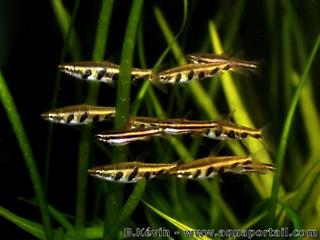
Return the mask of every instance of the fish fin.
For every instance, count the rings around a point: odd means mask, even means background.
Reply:
[[[261,135],[261,139],[258,139],[262,145],[263,145],[266,150],[274,155],[276,155],[276,147],[273,143],[271,137],[270,139],[271,134],[270,133],[271,129],[273,129],[273,125],[270,123],[267,124],[261,128],[260,127]]]
[[[166,85],[159,83],[154,84],[154,82],[152,85],[159,90],[165,94],[168,94],[168,89]]]
[[[226,121],[230,122],[234,115],[236,111],[236,109],[233,109],[226,115],[225,116],[223,119]]]
[[[276,170],[276,168],[274,164],[262,163],[253,163],[249,165],[244,167],[243,168],[242,172],[245,173],[250,173],[265,174],[269,172],[275,172]]]
[[[191,110],[190,110],[183,116],[183,120],[184,119],[188,120],[193,119],[194,115],[193,111]]]
[[[203,59],[203,61],[201,61],[201,57],[210,59],[210,58],[214,59],[214,58],[223,60],[227,60],[231,58],[229,57],[234,55],[227,52],[225,52],[221,54],[213,53],[195,53],[186,55],[186,59],[189,64],[207,64],[211,62]],[[200,59],[200,63],[199,61],[196,61]]]
[[[209,156],[218,156],[221,151],[226,145],[227,142],[225,141],[219,141],[217,145],[212,149],[211,148]]]
[[[256,61],[245,61],[243,65],[238,65],[237,67],[237,64],[232,66],[233,70],[232,71],[237,73],[238,74],[248,77],[248,76],[252,76],[252,75],[260,79],[262,79],[262,63],[263,61],[258,60]],[[239,59],[238,61],[240,61]]]
[[[158,79],[151,79],[149,80],[152,86],[153,86],[165,94],[168,94],[168,89],[166,85],[159,82]]]

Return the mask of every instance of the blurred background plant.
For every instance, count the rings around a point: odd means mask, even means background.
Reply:
[[[231,1],[115,1],[111,0],[93,1],[67,1],[54,0],[45,2],[29,2],[1,1],[0,11],[0,68],[1,126],[0,136],[1,148],[0,155],[2,200],[0,210],[2,228],[14,238],[33,236],[42,239],[123,239],[123,227],[162,227],[172,230],[201,229],[251,229],[275,227],[320,229],[319,170],[320,136],[318,82],[319,69],[315,67],[319,60],[319,17],[320,3],[313,1],[267,1],[251,2],[243,0]],[[232,119],[239,124],[258,127],[266,126],[264,142],[252,140],[241,143],[230,141],[222,143],[205,139],[186,137],[157,139],[116,149],[97,143],[91,133],[114,126],[110,124],[81,128],[51,125],[40,119],[40,113],[52,108],[85,102],[109,106],[116,105],[119,113],[114,123],[116,128],[121,128],[130,114],[163,118],[222,119],[231,113]],[[146,162],[163,162],[186,161],[211,155],[251,154],[259,161],[276,163],[278,170],[275,174],[242,176],[227,175],[204,181],[185,181],[169,177],[127,186],[103,182],[87,176],[87,167],[113,162],[139,159]],[[259,76],[248,74],[223,74],[216,78],[193,82],[185,86],[170,87],[163,93],[146,82],[130,86],[129,77],[130,66],[159,69],[186,63],[183,55],[196,52],[214,52],[248,60],[258,60],[261,64]],[[119,86],[113,87],[75,80],[57,72],[57,65],[61,62],[102,59],[121,64]]]

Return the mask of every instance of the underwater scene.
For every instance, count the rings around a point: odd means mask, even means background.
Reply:
[[[319,88],[320,63],[320,2],[311,0],[303,1],[189,0],[155,1],[131,0],[79,0],[67,1],[59,0],[27,2],[3,0],[0,4],[0,150],[1,188],[0,217],[1,239],[46,239],[50,240],[125,239],[311,239],[320,237],[320,97],[317,93]]]

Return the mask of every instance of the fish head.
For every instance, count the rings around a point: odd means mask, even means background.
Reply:
[[[44,120],[56,123],[65,123],[65,114],[60,113],[56,112],[48,111],[49,112],[45,112],[41,114],[41,116]]]
[[[80,79],[87,79],[92,75],[92,71],[91,69],[87,69],[89,68],[81,65],[83,64],[62,64],[58,66],[58,70],[67,74],[73,77]]]

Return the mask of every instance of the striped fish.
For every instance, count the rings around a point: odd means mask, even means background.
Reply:
[[[229,58],[223,55],[219,55],[211,53],[197,53],[195,54],[191,54],[186,56],[188,62],[192,64],[228,64],[230,67],[230,69],[245,69],[253,71],[256,71],[258,68],[258,64],[255,62],[236,59]]]
[[[189,64],[171,68],[157,73],[154,78],[151,82],[156,85],[159,84],[183,84],[195,79],[199,79],[199,80],[212,77],[223,71],[231,70],[231,66],[227,63],[219,63],[221,64],[214,63],[211,64]]]
[[[192,161],[178,166],[169,171],[169,174],[173,175],[179,178],[196,179],[202,179],[211,178],[219,174],[227,172],[237,174],[253,173],[264,174],[270,171],[274,171],[275,167],[271,164],[259,163],[254,163],[251,156],[246,156],[242,157],[240,156],[222,156],[218,157],[208,157]]]
[[[108,143],[112,145],[124,145],[137,141],[145,141],[149,140],[152,136],[158,136],[162,134],[163,130],[160,128],[154,128],[142,129],[138,128],[136,129],[131,129],[116,131],[109,131],[101,133],[95,135],[98,139],[99,140]]]
[[[84,105],[76,105],[68,106],[45,112],[40,115],[45,120],[56,123],[71,125],[77,125],[86,124],[94,122],[106,121],[115,116],[116,111],[114,107],[95,106],[83,104]]]
[[[58,68],[61,71],[67,74],[76,78],[85,80],[94,81],[98,81],[103,82],[109,84],[114,84],[118,80],[119,76],[119,72],[120,66],[106,61],[102,62],[88,61],[83,62],[69,63],[59,65]],[[147,69],[145,70],[136,68],[132,68],[131,76],[133,81],[140,79],[144,79],[149,80],[153,77],[153,73],[151,69]]]
[[[231,139],[242,140],[247,138],[248,137],[252,137],[261,140],[263,136],[262,129],[259,129],[251,128],[236,124],[229,121],[217,121],[217,127],[204,129],[201,134],[203,136],[213,139],[222,140]]]
[[[262,139],[262,130],[258,129],[250,128],[227,121],[220,120],[216,121],[210,121],[179,119],[161,119],[146,117],[131,117],[128,123],[128,128],[152,128],[157,127],[163,129],[164,133],[169,134],[175,135],[182,134],[192,134],[201,135],[209,138],[218,140],[235,139],[240,140],[245,139],[248,137],[252,137],[258,139]]]
[[[154,178],[158,176],[166,173],[170,170],[176,167],[176,163],[144,163],[136,161],[132,162],[126,162],[96,167],[88,170],[89,174],[93,176],[104,180],[121,183],[134,183],[140,181],[138,180],[146,179],[146,180]]]
[[[160,119],[149,117],[132,117],[129,119],[128,126],[130,128],[152,128],[157,127],[162,129],[165,133],[174,135],[183,134],[193,133],[196,131],[202,130],[208,128],[212,128],[217,127],[217,123],[214,121],[191,120],[183,119]]]

